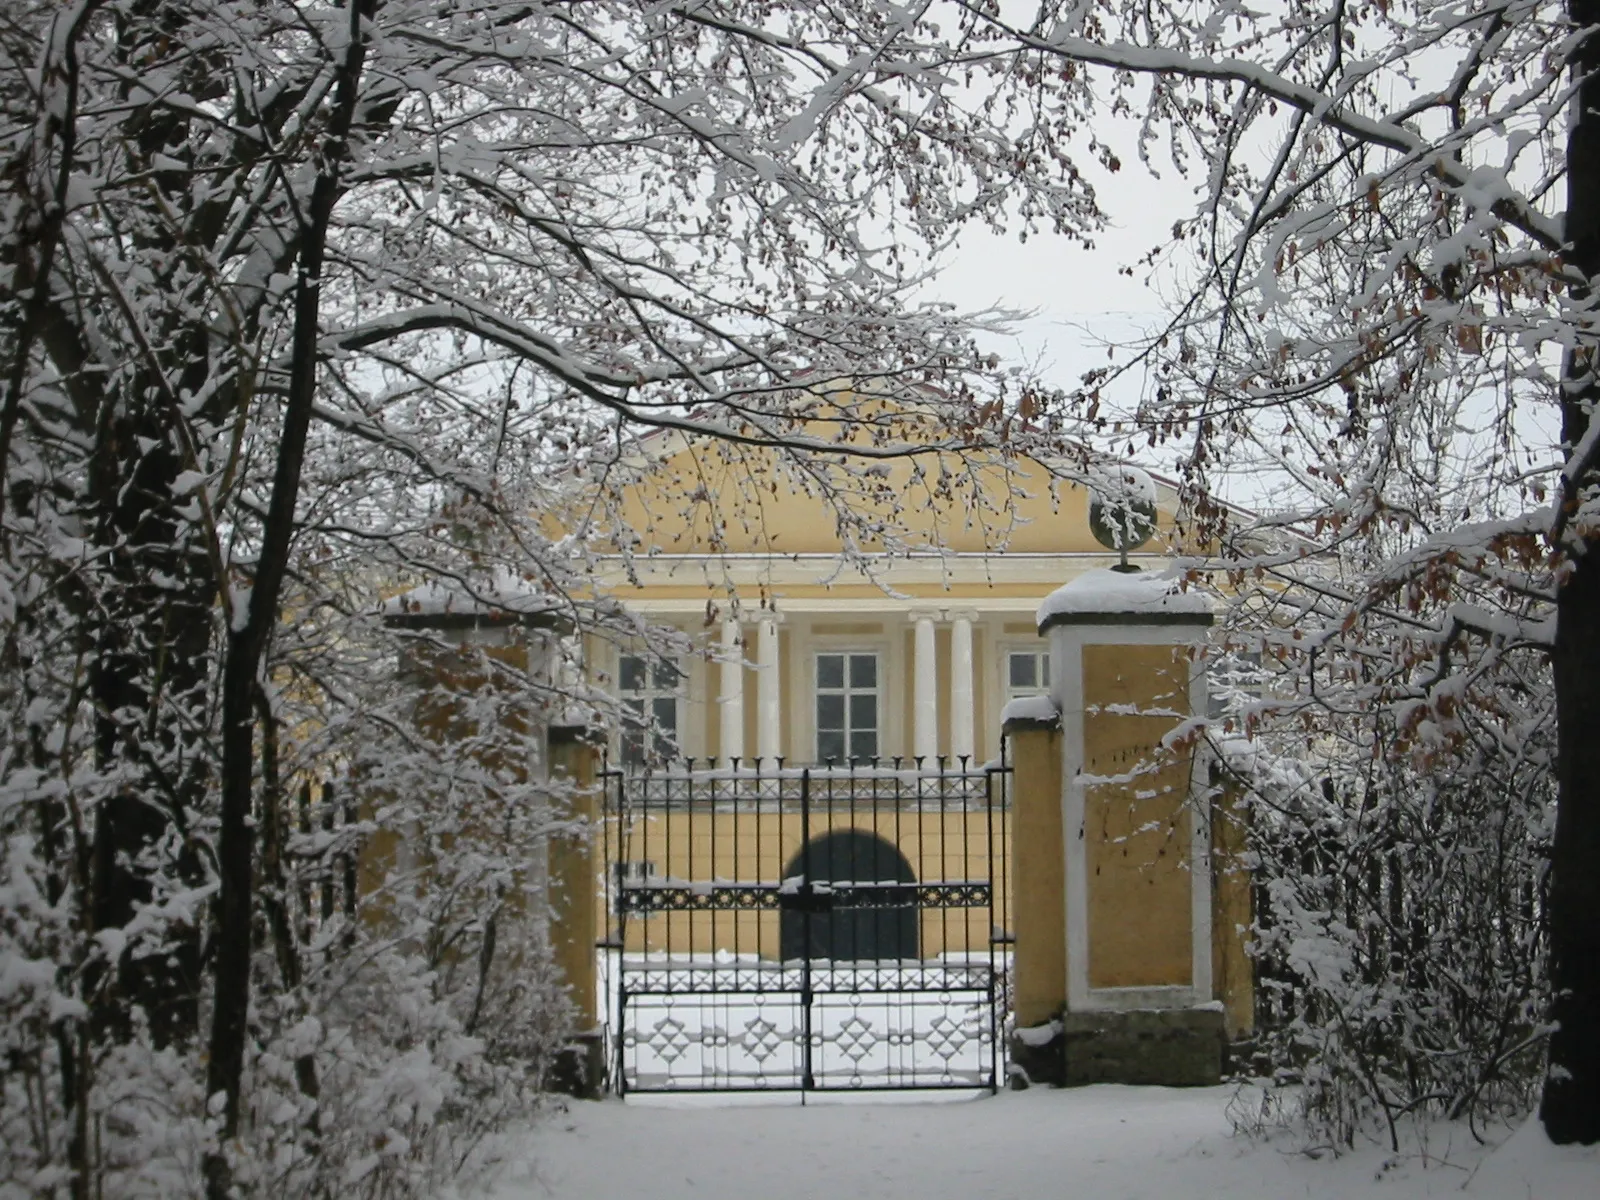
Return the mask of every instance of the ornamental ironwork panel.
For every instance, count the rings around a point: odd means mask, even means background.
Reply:
[[[796,768],[777,763],[688,761],[649,771],[607,770],[604,774],[609,929],[604,948],[616,1088],[629,1091],[800,1090],[804,1091],[997,1087],[1001,1077],[1009,953],[1009,768],[1003,756],[993,763],[898,761]]]

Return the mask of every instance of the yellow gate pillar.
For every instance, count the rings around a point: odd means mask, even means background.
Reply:
[[[598,1019],[596,947],[600,932],[600,890],[594,850],[598,819],[596,751],[585,727],[546,723],[545,711],[534,698],[558,670],[557,640],[568,626],[553,613],[518,594],[505,605],[428,585],[389,601],[384,618],[389,628],[410,637],[402,644],[401,671],[420,688],[412,719],[444,757],[470,753],[481,765],[521,783],[544,778],[538,794],[550,793],[549,827],[525,844],[504,848],[519,863],[516,887],[506,903],[507,914],[525,925],[527,944],[539,955],[549,954],[563,974],[572,1016],[572,1034],[553,1071],[551,1087],[579,1096],[598,1096],[604,1083],[602,1039]],[[361,861],[362,881],[367,891],[376,891],[403,861],[415,858],[404,829],[380,830],[370,839]],[[462,743],[481,735],[473,702],[490,688],[504,693],[496,718],[508,736],[504,744],[463,750]],[[519,954],[501,955],[510,970],[522,969]],[[429,867],[423,863],[419,872],[425,886]]]
[[[602,931],[600,913],[601,884],[595,847],[599,817],[597,765],[598,752],[590,731],[584,726],[555,725],[548,732],[551,782],[561,786],[556,795],[558,830],[551,838],[548,851],[549,872],[550,938],[553,956],[564,977],[573,1012],[573,1035],[558,1067],[557,1088],[577,1096],[594,1099],[603,1092],[604,1055],[597,989],[596,954]]]
[[[1126,570],[1088,572],[1051,595],[1038,610],[1038,630],[1051,642],[1053,699],[1060,716],[1060,787],[1064,941],[1064,1003],[1058,1021],[1061,1083],[1207,1084],[1219,1080],[1225,1043],[1222,1006],[1214,1001],[1210,833],[1204,786],[1198,786],[1192,742],[1183,736],[1184,722],[1205,711],[1205,684],[1196,648],[1212,621],[1209,601],[1165,576]]]
[[[1061,729],[1058,711],[1049,697],[1031,697],[1008,704],[1002,722],[1012,768],[1010,785],[1011,821],[1012,1006],[1016,1033],[1009,1051],[1012,1086],[1025,1086],[1031,1082],[1060,1082],[1058,1021],[1066,1005],[1066,942],[1064,857],[1061,793]]]
[[[436,585],[426,585],[385,602],[383,623],[399,637],[398,676],[417,689],[411,717],[420,735],[435,745],[442,760],[469,752],[483,767],[521,783],[543,768],[539,752],[525,756],[530,740],[538,737],[543,718],[519,682],[549,671],[549,642],[561,623],[547,610],[519,608],[528,602],[520,597],[503,607],[485,600],[457,596]],[[426,887],[432,866],[414,844],[412,828],[377,828],[363,845],[358,862],[360,894],[370,897],[387,887],[395,872],[410,872]],[[501,694],[492,716],[507,736],[502,745],[484,736],[476,701],[491,691]],[[524,880],[543,878],[542,846],[525,846]],[[539,922],[543,908],[518,894],[509,903],[513,914]],[[381,799],[370,791],[363,804],[369,818]],[[369,910],[371,920],[384,920],[381,906]],[[475,750],[462,751],[461,744],[478,740]],[[481,837],[484,828],[475,824],[474,832]]]

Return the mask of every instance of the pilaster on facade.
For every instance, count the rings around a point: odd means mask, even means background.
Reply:
[[[745,727],[743,685],[745,666],[741,623],[737,617],[727,617],[721,623],[720,667],[718,704],[721,757],[730,760],[742,758]]]
[[[926,610],[915,610],[907,615],[914,628],[913,653],[913,726],[912,753],[915,758],[931,761],[938,756],[938,690],[935,624],[942,614]]]
[[[975,738],[973,671],[973,621],[970,612],[959,611],[952,614],[951,639],[949,745],[950,756],[959,764],[962,760],[972,761],[976,753]]]
[[[783,619],[781,613],[765,608],[757,617],[756,667],[757,671],[757,753],[761,760],[770,764],[783,756],[781,704],[782,689],[779,627]]]

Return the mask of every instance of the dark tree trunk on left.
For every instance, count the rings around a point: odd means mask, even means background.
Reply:
[[[101,592],[102,620],[91,673],[91,690],[97,714],[96,751],[101,768],[125,780],[98,808],[93,835],[90,924],[94,931],[119,929],[131,923],[139,909],[153,901],[164,877],[179,887],[197,887],[203,875],[191,828],[210,781],[201,747],[187,742],[186,731],[205,726],[194,710],[204,710],[213,659],[211,611],[215,585],[204,550],[174,510],[173,486],[181,469],[170,424],[147,402],[125,393],[106,398],[116,408],[98,456],[92,487],[100,521],[99,542],[111,549]],[[131,946],[114,966],[114,979],[96,979],[90,1006],[98,1028],[121,1041],[131,1036],[134,1009],[142,1010],[157,1046],[182,1042],[197,1032],[200,991],[200,923],[194,920],[168,929],[164,953]]]
[[[188,431],[177,397],[203,393],[210,378],[214,350],[207,329],[185,316],[186,244],[167,221],[131,221],[128,236],[135,255],[163,266],[159,284],[181,302],[122,314],[136,354],[127,362],[84,374],[98,386],[87,507],[98,545],[105,551],[91,623],[95,630],[90,683],[96,714],[96,756],[101,769],[119,780],[98,807],[93,825],[89,924],[92,931],[122,929],[164,890],[196,888],[205,879],[196,828],[215,778],[203,731],[217,660],[213,614],[219,586],[204,527],[188,510],[193,498],[177,495],[178,476],[193,465],[186,455]],[[130,1037],[136,1010],[142,1013],[158,1046],[187,1042],[199,1033],[202,921],[196,918],[169,922],[158,945],[130,946],[117,962],[90,970],[87,980],[94,1032],[120,1040]],[[139,123],[127,151],[172,212],[185,213],[192,180],[181,164],[192,154],[190,121],[172,111]],[[182,13],[142,0],[119,14],[117,54],[129,68],[185,38]],[[215,81],[205,78],[203,61],[189,59],[184,70],[190,93],[214,99]],[[63,358],[91,362],[86,343]],[[230,393],[220,388],[212,404],[227,407]]]
[[[355,0],[349,8],[349,39],[322,142],[319,169],[301,227],[288,383],[270,500],[244,618],[233,617],[228,637],[222,687],[221,817],[218,856],[220,880],[214,1002],[207,1084],[207,1094],[224,1096],[222,1138],[224,1142],[238,1134],[250,993],[253,862],[250,816],[255,760],[253,716],[267,644],[274,629],[295,526],[300,482],[317,381],[321,280],[328,229],[339,192],[339,168],[347,158],[367,40],[363,25],[371,19],[377,0]],[[208,1200],[226,1200],[232,1189],[231,1171],[224,1151],[209,1153],[204,1164]]]
[[[1550,1074],[1545,1084],[1540,1113],[1547,1134],[1557,1143],[1600,1143],[1600,735],[1600,536],[1573,523],[1564,543],[1573,570],[1557,596],[1558,623],[1553,662],[1558,728],[1558,811],[1552,853],[1548,916],[1551,956],[1552,1018],[1557,1027],[1550,1041]],[[1571,70],[1580,81],[1568,136],[1568,194],[1565,232],[1569,262],[1593,282],[1600,273],[1600,34],[1590,33],[1574,56]],[[1596,332],[1593,321],[1567,359],[1562,402],[1564,442],[1576,448],[1591,424],[1593,406],[1600,401]],[[1600,28],[1600,0],[1569,0],[1569,12],[1576,27]],[[1592,467],[1571,482],[1563,498],[1571,512],[1596,478]],[[1570,296],[1574,306],[1594,304],[1596,295],[1593,285]]]

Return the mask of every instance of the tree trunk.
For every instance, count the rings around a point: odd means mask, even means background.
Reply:
[[[94,824],[90,924],[94,931],[124,928],[157,896],[156,887],[200,885],[204,873],[190,835],[190,819],[203,803],[209,777],[200,748],[185,743],[187,723],[176,714],[204,704],[212,659],[210,610],[215,586],[205,553],[195,542],[193,526],[174,513],[174,483],[182,469],[171,421],[157,410],[137,376],[127,390],[109,393],[102,402],[114,412],[98,448],[91,486],[100,544],[114,549],[108,555],[90,684],[96,715],[96,750],[100,769],[121,774],[124,782],[98,806]],[[115,965],[115,986],[97,986],[96,970],[87,982],[96,1029],[122,1041],[132,1036],[134,1008],[143,1010],[156,1046],[179,1044],[197,1032],[201,970],[200,923],[188,922],[164,931],[165,952],[151,953],[149,945],[129,947]]]
[[[12,359],[0,408],[0,519],[5,513],[11,449],[30,361],[50,304],[52,273],[66,215],[77,144],[77,113],[80,85],[78,42],[102,1],[90,0],[70,15],[71,25],[65,37],[53,38],[41,58],[38,85],[45,96],[57,102],[46,123],[46,136],[29,147],[21,162],[11,164],[9,171],[17,181],[16,192],[24,210],[38,209],[17,225],[25,238],[31,235],[31,243],[0,248],[13,273],[12,287],[18,295],[28,294],[11,342]],[[56,161],[51,191],[46,195],[39,186],[49,171],[53,141]],[[59,47],[61,59],[55,62],[52,47]]]
[[[1540,1113],[1549,1137],[1557,1143],[1600,1142],[1600,919],[1600,870],[1600,737],[1595,736],[1600,727],[1600,563],[1592,550],[1581,558],[1559,598],[1554,666],[1558,719],[1558,813],[1552,849],[1548,913],[1553,999],[1551,1015],[1557,1027],[1550,1041],[1550,1074],[1545,1084]]]
[[[1541,1120],[1554,1143],[1600,1142],[1600,919],[1600,752],[1600,565],[1600,539],[1582,528],[1573,528],[1566,539],[1573,570],[1557,598],[1558,625],[1553,658],[1558,730],[1558,812],[1552,851],[1548,911],[1553,997],[1551,1016],[1557,1027],[1550,1041],[1550,1071],[1542,1097]],[[1570,262],[1591,280],[1600,274],[1600,56],[1600,36],[1591,33],[1574,57],[1572,72],[1581,82],[1572,110],[1568,141],[1568,195],[1565,230]],[[1590,423],[1589,408],[1598,401],[1594,332],[1586,331],[1568,357],[1564,377],[1563,437],[1569,447],[1577,447]],[[1569,0],[1569,12],[1576,27],[1593,29],[1600,23],[1600,0]],[[1572,506],[1595,473],[1587,469],[1564,499]],[[1593,302],[1592,288],[1570,297],[1575,308]]]
[[[238,1134],[250,991],[253,837],[249,821],[255,761],[253,716],[262,665],[278,611],[296,520],[295,514],[317,380],[321,280],[327,232],[339,191],[338,171],[347,157],[367,39],[362,23],[371,21],[376,0],[357,0],[349,8],[349,42],[339,76],[320,161],[301,233],[288,384],[271,494],[253,580],[242,622],[236,616],[228,637],[222,687],[222,747],[218,917],[215,989],[207,1084],[208,1095],[224,1095],[222,1141],[226,1143]],[[223,1152],[208,1153],[204,1167],[208,1200],[226,1200],[232,1190],[231,1169]]]

